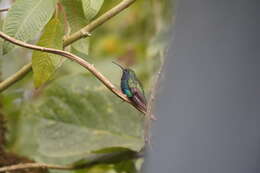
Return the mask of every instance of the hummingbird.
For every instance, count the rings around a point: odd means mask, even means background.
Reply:
[[[135,73],[132,69],[128,68],[125,68],[119,64],[115,62],[112,62],[121,68],[123,73],[122,72],[121,83],[121,90],[136,106],[145,112],[147,111],[147,103],[144,91],[142,84],[137,77]]]

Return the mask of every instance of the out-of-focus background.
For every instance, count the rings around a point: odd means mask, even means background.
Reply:
[[[123,147],[138,151],[144,144],[143,137],[144,133],[143,120],[139,113],[127,104],[122,102],[105,88],[88,72],[79,65],[68,60],[65,61],[52,78],[40,89],[34,90],[32,71],[24,78],[9,88],[1,94],[1,112],[6,120],[5,145],[5,150],[18,155],[27,159],[54,164],[67,164],[75,162],[86,157],[94,157],[96,153],[92,153],[92,151],[104,153],[114,151],[106,148],[116,146]],[[164,55],[169,41],[169,28],[174,20],[173,11],[173,2],[169,0],[139,0],[116,16],[111,19],[91,33],[92,35],[85,46],[89,48],[82,53],[70,47],[66,48],[91,63],[119,88],[120,84],[121,70],[111,62],[116,61],[125,66],[133,68],[143,85],[148,99],[159,69],[163,62]],[[31,61],[32,51],[24,48],[17,48],[5,55],[0,55],[1,80],[5,79],[16,72],[24,65]],[[80,172],[99,173],[136,172],[142,164],[142,158],[116,164],[100,165]],[[119,0],[105,0],[98,14],[91,20],[93,20],[122,1]],[[0,0],[0,9],[9,7],[16,1],[6,0]],[[1,26],[8,12],[1,12]],[[28,40],[35,45],[41,34],[40,32],[34,40]]]
[[[160,118],[155,124],[152,130],[154,135],[152,152],[148,152],[145,164],[146,173],[156,173],[160,172],[167,173],[260,173],[260,159],[260,135],[260,106],[260,80],[259,76],[260,70],[259,27],[259,0],[179,0],[177,2],[176,21],[174,29],[174,37],[170,50],[167,55],[165,69],[165,81],[161,84],[165,88],[157,99],[157,108],[155,114],[159,114]]]

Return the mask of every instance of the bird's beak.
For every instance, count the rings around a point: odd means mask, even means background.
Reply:
[[[114,61],[112,61],[112,63],[118,66],[123,70],[125,70],[125,68],[121,65]]]

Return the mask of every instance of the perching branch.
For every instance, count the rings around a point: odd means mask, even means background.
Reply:
[[[87,25],[83,28],[69,36],[65,38],[64,39],[63,47],[65,47],[82,38],[90,36],[90,32],[92,31],[110,19],[118,14],[129,6],[137,0],[123,0],[123,1],[110,10],[105,13]],[[23,78],[26,74],[32,70],[32,65],[33,64],[29,63],[26,65],[20,70],[13,75],[8,78],[8,79],[14,81],[11,83],[3,81],[4,82],[0,83],[0,92],[9,87],[17,81]],[[23,69],[25,68],[27,69],[26,73],[21,73],[19,72]]]
[[[69,52],[61,50],[51,48],[47,48],[30,44],[23,42],[7,35],[2,32],[0,32],[0,37],[14,44],[22,47],[27,48],[34,50],[50,53],[55,54],[66,57],[67,58],[79,64],[85,68],[90,72],[100,81],[111,91],[120,98],[125,101],[129,103],[133,106],[138,110],[143,113],[145,113],[145,111],[137,107],[132,101],[128,99],[126,95],[125,95],[119,90],[104,76],[94,67],[94,65],[89,63],[83,59]]]
[[[134,159],[143,157],[143,156],[142,152],[124,151],[122,152],[117,152],[109,154],[101,155],[98,157],[86,163],[79,165],[69,165],[65,166],[59,165],[54,165],[42,163],[28,163],[20,164],[9,166],[7,166],[0,168],[0,172],[8,172],[10,171],[26,169],[39,168],[53,169],[60,170],[75,170],[89,168],[94,166],[98,164],[108,164],[117,163],[121,161],[126,160]]]

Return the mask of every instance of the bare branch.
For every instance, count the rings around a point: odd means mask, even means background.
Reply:
[[[118,14],[129,6],[137,0],[123,0],[123,1],[110,10],[105,13],[99,17],[83,28],[76,32],[70,36],[64,38],[63,48],[64,47],[65,47],[80,39],[84,37],[88,37],[92,34],[89,33],[110,19],[114,16]],[[5,89],[1,90],[1,88],[0,87],[0,92],[6,89],[16,82],[17,81],[24,77],[27,73],[31,71],[31,67],[30,70],[26,71],[26,73],[22,75],[19,75],[22,73],[18,73],[22,70],[20,70],[16,73],[8,78],[9,80],[13,79],[12,81],[14,82],[10,83],[3,81],[1,86]],[[32,64],[30,63],[29,63],[22,68],[28,67]]]
[[[18,71],[13,75],[6,79],[2,82],[0,84],[0,92],[4,91],[4,90],[18,81],[24,77],[27,73],[31,71],[32,67],[32,64],[30,63],[28,64],[27,64],[24,66]]]
[[[44,168],[55,169],[66,170],[70,170],[74,167],[67,166],[53,165],[51,165],[43,163],[22,163],[24,164],[19,164],[15,165],[7,166],[0,168],[0,172],[6,172],[6,173],[10,171],[26,169],[37,168]]]
[[[151,120],[156,120],[156,117],[152,114],[153,110],[155,98],[159,87],[159,81],[161,77],[163,68],[164,68],[164,61],[163,61],[157,73],[156,74],[152,83],[153,83],[153,88],[152,86],[150,97],[148,103],[147,109],[146,116],[147,117],[144,122],[145,134],[145,139],[148,144],[150,144],[150,140],[151,136],[149,132],[150,132]]]
[[[122,11],[128,7],[137,0],[123,0],[122,2],[117,5],[116,6],[105,13],[80,30],[76,32],[71,35],[65,40],[64,41],[64,45],[66,46],[73,43],[81,38],[88,36],[91,32],[92,31],[110,19],[121,12]]]
[[[145,111],[141,110],[139,107],[135,106],[135,105],[132,101],[128,99],[126,95],[125,95],[119,90],[104,76],[94,67],[94,65],[89,63],[83,59],[69,52],[61,50],[51,48],[47,48],[39,46],[29,44],[16,39],[7,35],[2,32],[0,32],[0,37],[14,44],[22,47],[45,52],[60,55],[65,57],[79,64],[85,68],[89,71],[100,81],[111,91],[120,98],[125,101],[129,103],[133,106],[138,110],[143,113],[145,113]]]

